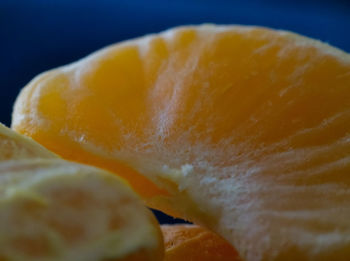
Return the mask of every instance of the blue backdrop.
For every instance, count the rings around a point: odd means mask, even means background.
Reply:
[[[24,0],[0,0],[0,122],[9,125],[13,102],[20,89],[37,74],[43,71],[72,62],[106,45],[126,39],[153,32],[157,32],[177,25],[207,23],[259,25],[289,30],[327,42],[350,53],[350,0],[219,0],[143,0]],[[161,217],[162,221],[169,222],[165,217]]]

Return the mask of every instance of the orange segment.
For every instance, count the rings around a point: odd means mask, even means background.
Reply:
[[[27,160],[5,161],[0,164],[0,254],[3,260],[34,260],[38,261],[57,260],[67,261],[104,260],[119,260],[128,261],[137,259],[146,261],[163,260],[163,246],[161,233],[154,217],[127,185],[121,180],[101,170],[60,160],[31,159]]]
[[[255,27],[205,25],[201,26],[175,28],[166,32],[110,46],[75,63],[40,75],[26,86],[16,101],[12,128],[33,138],[63,157],[110,169],[130,180],[131,185],[154,207],[209,227],[234,245],[245,260],[328,260],[347,261],[350,257],[350,208],[348,202],[350,198],[350,131],[350,55],[335,48],[292,33]]]
[[[13,131],[0,123],[0,161],[12,159],[35,158],[56,158],[57,156],[53,153],[31,139],[25,136],[19,134]]]
[[[165,245],[165,256],[164,261],[179,261],[183,260],[194,261],[237,261],[241,260],[236,251],[230,244],[219,236],[207,230],[195,225],[162,225],[161,228],[163,233]]]

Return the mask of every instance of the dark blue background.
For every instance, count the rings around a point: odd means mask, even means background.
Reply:
[[[156,0],[98,0],[94,1],[84,0],[0,0],[0,122],[9,125],[13,102],[20,89],[37,74],[43,71],[72,62],[108,44],[149,33],[163,30],[177,25],[207,23],[261,25],[281,29],[289,30],[327,42],[350,53],[350,0],[246,0],[180,0],[176,1]],[[162,220],[168,221],[163,216]]]

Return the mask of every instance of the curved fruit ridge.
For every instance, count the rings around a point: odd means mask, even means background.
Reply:
[[[101,50],[76,63],[42,74],[29,83],[17,99],[13,115],[13,128],[33,138],[63,157],[107,168],[126,177],[151,206],[209,227],[234,244],[245,260],[350,260],[350,179],[350,59],[348,54],[322,43],[287,32],[254,27],[228,26],[199,26],[177,28],[157,35],[153,35],[111,46]]]
[[[146,261],[163,260],[163,243],[159,226],[155,218],[142,202],[124,181],[102,170],[62,160],[32,140],[14,132],[0,124],[0,260],[9,261],[56,261],[89,261],[103,260],[138,261]]]
[[[202,261],[240,261],[238,254],[234,248],[226,241],[212,232],[195,225],[184,225],[178,224],[176,225],[162,225],[161,228],[163,233],[165,246],[165,256],[164,261],[177,261],[181,260]]]

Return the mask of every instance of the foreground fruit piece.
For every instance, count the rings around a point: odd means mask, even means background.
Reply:
[[[162,260],[163,249],[162,238],[155,219],[129,187],[121,180],[101,170],[56,159],[42,159],[46,158],[57,158],[55,155],[27,137],[20,135],[0,124],[0,260],[6,261],[16,260],[20,261],[41,260],[83,261],[116,260],[130,261],[147,260]]]
[[[240,259],[235,249],[226,241],[214,233],[195,225],[162,225],[161,228],[163,233],[166,251],[164,261],[179,261],[183,260],[190,261],[239,261]]]
[[[25,136],[19,134],[8,128],[0,123],[0,161],[12,159],[38,158],[56,158],[57,156],[36,142]]]
[[[60,160],[36,159],[27,160],[5,161],[0,163],[0,260],[41,261],[47,260],[80,261],[121,260],[126,261],[153,260],[162,260],[162,238],[156,221],[149,210],[144,207],[139,199],[123,181],[101,170]]]
[[[246,261],[265,260],[327,260],[348,261],[350,257],[350,84],[350,58],[348,54],[322,43],[287,32],[251,27],[219,26],[200,26],[174,29],[158,35],[153,35],[108,47],[76,63],[40,75],[23,90],[16,102],[13,117],[13,128],[33,138],[63,157],[107,168],[126,177],[138,192],[144,196],[149,204],[168,213],[185,218],[212,229],[232,243]]]

